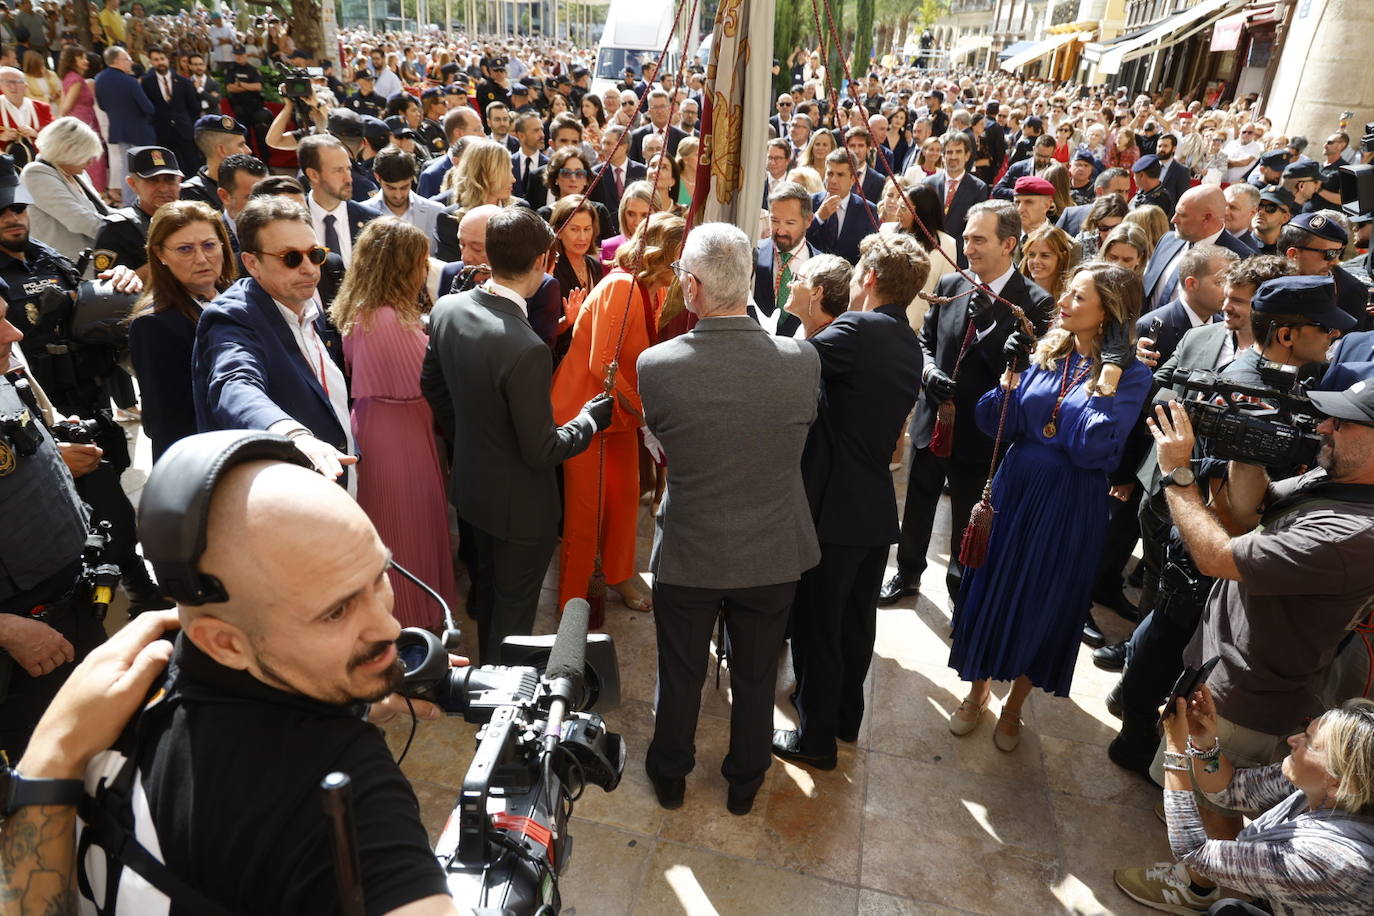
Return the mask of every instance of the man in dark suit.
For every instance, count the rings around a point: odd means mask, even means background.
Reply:
[[[775,138],[786,139],[794,110],[795,100],[790,93],[784,92],[779,95],[775,104],[776,113],[769,117],[769,124],[773,130]]]
[[[923,353],[905,314],[911,290],[922,288],[931,265],[924,251],[911,235],[882,235],[865,238],[850,288],[849,309],[808,340],[821,356],[823,390],[817,416],[808,437],[802,470],[821,548],[821,562],[802,575],[792,613],[792,652],[797,679],[798,729],[775,732],[772,752],[779,758],[830,770],[837,764],[836,740],[856,741],[864,712],[864,686],[874,647],[877,599],[890,545],[900,537],[892,478],[888,469],[892,448],[919,393]]]
[[[547,188],[544,184],[542,170],[549,160],[544,152],[545,138],[543,123],[536,113],[525,113],[516,118],[514,134],[520,143],[520,150],[511,154],[513,195],[524,200],[536,209],[544,206],[547,195]]]
[[[302,172],[310,184],[307,207],[320,244],[340,255],[346,268],[350,265],[353,246],[366,223],[380,215],[377,210],[352,200],[353,173],[350,157],[342,142],[328,134],[315,134],[300,140],[297,152]]]
[[[152,68],[144,74],[140,82],[144,92],[153,105],[153,121],[159,145],[171,150],[176,155],[186,178],[194,175],[201,162],[201,157],[194,142],[194,126],[200,115],[200,100],[192,83],[172,70],[166,52],[160,48],[153,48],[148,52]]]
[[[1053,137],[1047,134],[1037,138],[1034,143],[1032,156],[1012,163],[991,191],[991,196],[1000,199],[1013,200],[1015,196],[1015,183],[1020,178],[1040,174],[1054,162],[1053,155],[1056,143]]]
[[[802,263],[821,252],[806,240],[806,229],[811,224],[812,208],[811,196],[801,184],[783,181],[774,186],[769,198],[770,238],[762,240],[756,245],[753,301],[748,310],[749,315],[777,336],[794,337],[802,326],[797,317],[783,310],[790,295],[791,281]]]
[[[669,123],[671,115],[671,104],[668,94],[662,90],[656,89],[649,92],[646,104],[649,123],[633,131],[630,136],[630,160],[645,162],[643,151],[643,140],[652,133],[660,135],[664,141],[664,149],[668,156],[676,156],[678,144],[687,136],[685,132]]]
[[[951,493],[950,563],[945,581],[951,598],[958,593],[963,570],[957,560],[963,532],[989,472],[994,442],[978,428],[974,419],[978,399],[996,385],[1005,367],[1003,345],[1017,324],[1009,307],[976,287],[960,273],[943,276],[936,288],[936,296],[951,299],[947,304],[931,304],[919,336],[924,357],[924,397],[918,401],[911,429],[912,456],[895,573],[883,586],[879,603],[889,604],[918,591],[936,512],[946,480]],[[1055,307],[1051,296],[1013,268],[1012,256],[1021,235],[1021,223],[1014,204],[1002,201],[984,201],[970,209],[963,235],[970,270],[982,285],[1001,298],[1017,304],[1032,322],[1037,338],[1047,330]],[[939,457],[931,449],[940,404],[951,401],[955,410],[949,457]]]
[[[987,185],[966,169],[972,152],[966,136],[960,134],[949,137],[946,143],[943,158],[945,168],[925,180],[937,191],[944,211],[944,230],[955,239],[957,260],[960,267],[968,267],[963,250],[963,233],[967,213],[972,206],[988,199],[989,190]]]
[[[552,356],[546,345],[531,329],[524,311],[526,298],[538,289],[551,262],[552,229],[535,212],[514,206],[491,215],[487,227],[487,254],[493,276],[478,289],[440,299],[431,314],[428,345],[420,386],[434,413],[436,424],[452,448],[451,500],[460,518],[473,527],[476,543],[472,614],[478,622],[479,656],[484,664],[494,661],[504,637],[531,633],[541,585],[556,545],[561,504],[554,470],[559,463],[587,449],[594,433],[608,426],[613,403],[602,395],[592,399],[574,419],[561,427],[554,424],[550,399]]]
[[[196,92],[199,103],[199,116],[222,114],[221,102],[222,92],[219,82],[207,72],[205,57],[199,53],[192,53],[188,58],[192,85]]]
[[[845,149],[836,149],[826,157],[824,179],[827,190],[812,196],[813,217],[806,231],[806,239],[824,253],[836,254],[853,264],[858,260],[859,242],[868,235],[878,230],[879,223],[876,208],[855,191],[854,169],[851,154]]]
[[[318,471],[330,479],[339,479],[354,461],[347,383],[320,332],[321,315],[315,299],[323,258],[305,210],[292,201],[270,196],[251,200],[237,221],[244,266],[250,276],[237,282],[205,308],[197,325],[192,361],[192,380],[197,426],[201,432],[217,429],[262,429],[288,436]],[[354,489],[353,474],[347,477],[350,490]]]
[[[1172,221],[1175,228],[1161,238],[1147,265],[1144,279],[1145,303],[1142,313],[1147,313],[1172,300],[1175,296],[1178,279],[1177,262],[1184,250],[1192,245],[1206,242],[1227,248],[1243,258],[1255,253],[1249,247],[1225,230],[1226,199],[1218,185],[1201,185],[1186,192],[1177,203]]]
[[[819,552],[801,472],[803,450],[816,409],[821,370],[816,351],[804,342],[768,335],[745,315],[750,280],[751,242],[744,232],[731,225],[706,223],[688,234],[680,262],[685,303],[700,320],[691,331],[644,351],[637,364],[647,432],[660,446],[668,467],[667,495],[661,507],[650,562],[658,652],[658,691],[653,738],[644,765],[661,806],[672,809],[682,805],[687,775],[695,766],[695,736],[712,632],[723,612],[730,653],[731,718],[729,750],[720,769],[728,783],[727,810],[747,815],[769,767],[777,663],[799,576],[818,561]]]
[[[1183,335],[1189,330],[1214,322],[1220,314],[1225,300],[1223,283],[1226,270],[1239,258],[1235,253],[1218,245],[1199,244],[1186,251],[1179,259],[1177,297],[1162,307],[1140,317],[1136,325],[1136,337],[1151,340],[1150,350],[1154,351],[1156,363],[1167,361]]]
[[[481,138],[484,134],[481,120],[477,112],[467,106],[459,108],[453,108],[444,116],[442,124],[443,135],[447,138],[446,153],[437,157],[422,171],[417,188],[417,193],[426,198],[432,198],[441,193],[441,187],[445,174],[453,167],[455,160],[452,153],[453,144],[460,138],[472,136]]]
[[[884,174],[869,164],[872,147],[871,135],[867,128],[858,127],[849,129],[845,136],[845,146],[851,154],[851,158],[856,167],[855,188],[867,200],[875,205],[881,201],[885,182]]]
[[[1125,202],[1130,198],[1130,176],[1123,168],[1110,168],[1102,171],[1092,183],[1095,196],[1093,203],[1072,206],[1065,209],[1056,225],[1072,237],[1076,237],[1082,229],[1082,225],[1096,200],[1109,193],[1115,193]]]
[[[1160,136],[1155,155],[1161,165],[1160,180],[1174,202],[1178,201],[1192,186],[1192,178],[1190,169],[1175,157],[1178,141],[1176,135],[1169,133]]]
[[[608,237],[619,233],[618,211],[624,188],[635,181],[642,180],[647,175],[644,163],[630,160],[628,154],[628,143],[620,142],[625,128],[619,125],[607,126],[603,133],[602,148],[603,162],[593,168],[594,187],[592,197],[603,204],[610,215],[612,225],[603,233]],[[602,178],[602,171],[609,170]]]

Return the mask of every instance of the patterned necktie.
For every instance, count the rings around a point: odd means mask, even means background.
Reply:
[[[794,252],[780,252],[780,262],[781,268],[779,276],[779,284],[775,296],[776,309],[780,311],[784,309],[790,297],[790,285],[792,278],[792,272],[790,268],[790,263],[794,256]]]
[[[947,213],[956,194],[958,184],[958,179],[947,179],[947,189],[944,206]]]

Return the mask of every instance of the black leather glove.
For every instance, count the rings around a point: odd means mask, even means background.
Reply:
[[[956,390],[956,381],[937,367],[932,367],[926,379],[926,389],[939,402],[953,400]]]
[[[581,412],[586,414],[591,418],[597,432],[604,430],[611,424],[614,401],[608,396],[604,394],[599,394],[585,403]]]
[[[968,312],[970,319],[979,331],[986,331],[994,325],[996,320],[992,300],[985,294],[980,292],[973,295],[970,300],[968,307]]]
[[[1108,318],[1104,325],[1101,349],[1101,360],[1104,365],[1116,365],[1124,370],[1136,358],[1134,345],[1130,339],[1129,327],[1126,322]]]
[[[1003,354],[1006,360],[1008,368],[1017,373],[1025,371],[1029,366],[1031,353],[1036,343],[1035,338],[1022,328],[1018,328],[1004,341]]]

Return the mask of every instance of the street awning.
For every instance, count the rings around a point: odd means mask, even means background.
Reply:
[[[1051,35],[1043,41],[1032,43],[1030,47],[1024,49],[1002,60],[999,66],[1003,71],[1014,72],[1033,62],[1053,53],[1062,46],[1079,38],[1081,32],[1072,32]]]
[[[1005,47],[998,52],[999,59],[1005,59],[1016,56],[1025,51],[1034,48],[1037,44],[1037,42],[1026,40],[1015,42]]]
[[[1209,27],[1216,21],[1245,5],[1246,0],[1200,0],[1202,1],[1153,25],[1121,37],[1112,42],[1088,44],[1084,50],[1084,59],[1096,64],[1100,75],[1115,75],[1125,62],[1173,45]]]

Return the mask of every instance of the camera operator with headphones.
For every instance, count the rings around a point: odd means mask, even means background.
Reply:
[[[185,438],[166,451],[141,496],[140,533],[163,586],[178,600],[181,632],[172,651],[139,648],[159,630],[176,626],[160,614],[131,625],[99,659],[129,679],[144,676],[170,654],[167,678],[117,741],[109,721],[98,729],[110,750],[94,755],[84,773],[95,793],[81,804],[79,887],[100,912],[293,913],[347,912],[335,871],[330,829],[321,807],[320,780],[334,770],[350,776],[364,913],[459,913],[421,821],[417,799],[377,728],[364,719],[368,707],[394,710],[402,669],[394,642],[399,633],[388,574],[390,555],[364,512],[338,487],[311,470],[304,456],[283,437],[258,432],[222,431]],[[45,722],[21,774],[72,779],[92,749],[85,734],[61,734],[64,723]],[[134,708],[123,689],[93,689],[88,676],[68,692],[108,706],[109,720],[117,723]],[[31,789],[17,793],[17,805],[72,803],[39,800]],[[61,813],[42,808],[20,816],[56,818]],[[416,701],[424,718],[438,717],[438,708]],[[75,719],[82,711],[57,701]]]
[[[1343,392],[1310,392],[1311,401],[1325,417],[1315,429],[1321,440],[1317,469],[1273,483],[1263,467],[1231,461],[1221,498],[1241,535],[1232,537],[1198,491],[1190,465],[1195,439],[1192,423],[1181,402],[1158,407],[1148,424],[1156,444],[1170,515],[1199,571],[1218,580],[1184,658],[1192,669],[1219,656],[1208,683],[1216,701],[1218,739],[1214,747],[1195,749],[1206,760],[1220,753],[1242,768],[1273,763],[1286,754],[1286,739],[1335,698],[1323,696],[1339,647],[1352,629],[1367,622],[1374,581],[1374,427],[1374,381],[1358,381]],[[1266,313],[1340,328],[1330,278],[1282,277],[1263,283],[1252,300],[1256,325]],[[1117,870],[1116,882],[1132,898],[1145,903],[1173,902],[1204,909],[1216,901],[1218,890],[1178,867],[1163,868]],[[1232,839],[1240,830],[1242,813],[1200,801],[1210,837]],[[1293,339],[1323,330],[1284,326]],[[1162,784],[1164,758],[1157,757],[1154,776]]]

